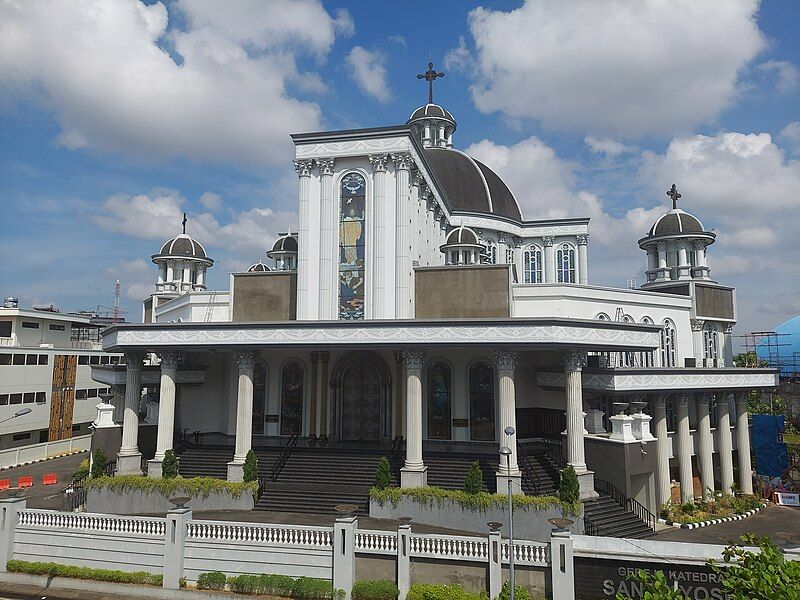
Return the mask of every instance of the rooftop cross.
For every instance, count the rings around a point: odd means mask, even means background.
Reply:
[[[182,226],[183,228],[183,234],[187,233],[186,232],[186,230],[187,216],[185,212],[183,214]]]
[[[434,70],[432,60],[428,64],[428,70],[426,73],[417,75],[417,79],[424,79],[428,81],[429,87],[428,104],[433,104],[433,94],[432,89],[433,81],[437,78],[444,77],[446,73],[442,72],[437,72]]]
[[[682,196],[677,190],[676,185],[672,183],[671,189],[665,193],[672,199],[673,205],[673,209],[677,209],[677,202]]]

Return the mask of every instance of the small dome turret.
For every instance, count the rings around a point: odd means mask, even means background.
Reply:
[[[182,233],[166,241],[161,247],[157,254],[151,255],[152,262],[158,266],[158,277],[156,285],[157,293],[178,294],[189,291],[205,290],[206,270],[213,265],[214,260],[209,258],[202,244],[197,240],[186,234],[187,217],[184,212],[182,224]]]
[[[417,79],[424,79],[429,83],[428,103],[413,111],[406,124],[411,126],[417,137],[422,143],[425,148],[435,147],[444,148],[452,147],[452,136],[458,126],[452,114],[441,106],[433,102],[433,81],[445,76],[445,72],[437,72],[433,66],[433,62],[428,62],[428,72],[417,75]]]
[[[267,272],[272,270],[271,268],[259,261],[248,268],[248,272]]]
[[[471,265],[480,263],[480,255],[484,248],[480,243],[477,234],[471,229],[463,225],[454,228],[447,234],[445,242],[439,249],[445,254],[446,264],[451,265]]]
[[[287,232],[279,237],[275,242],[271,250],[267,252],[267,256],[276,261],[276,268],[279,270],[296,270],[297,266],[298,246],[298,242],[297,237],[290,232]]]

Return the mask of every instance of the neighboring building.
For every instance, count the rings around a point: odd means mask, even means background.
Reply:
[[[90,433],[89,426],[97,414],[98,395],[110,390],[91,379],[91,368],[95,365],[117,364],[121,356],[104,353],[99,342],[101,326],[92,323],[92,317],[60,313],[50,307],[46,310],[19,309],[15,299],[8,297],[0,311],[0,422],[0,449],[12,448],[36,443],[59,440]],[[22,408],[30,408],[30,412],[18,417],[10,418]]]
[[[412,487],[427,483],[426,452],[495,452],[503,444],[513,450],[508,463],[500,462],[496,484],[520,486],[528,463],[518,459],[517,439],[565,436],[565,458],[579,473],[584,498],[595,496],[594,473],[652,510],[670,497],[670,480],[679,479],[683,499],[693,497],[693,472],[700,472],[703,488],[733,489],[734,458],[740,462],[740,489],[750,489],[746,394],[752,389],[776,386],[775,370],[733,368],[730,331],[736,321],[735,291],[712,280],[705,254],[715,237],[695,218],[674,206],[639,243],[649,256],[647,283],[640,289],[618,289],[589,283],[589,218],[525,220],[507,184],[485,164],[453,148],[454,117],[431,102],[413,112],[406,125],[294,135],[300,221],[298,233],[282,235],[267,255],[276,262],[231,275],[229,292],[205,291],[204,270],[213,263],[199,242],[183,234],[165,244],[153,260],[159,267],[155,294],[144,304],[145,324],[112,326],[103,333],[104,349],[125,354],[126,366],[95,368],[95,380],[128,388],[119,472],[138,472],[137,422],[145,356],[156,352],[160,358],[158,442],[148,473],[158,476],[165,451],[173,446],[173,430],[197,430],[229,445],[228,478],[241,479],[242,463],[252,443],[295,434],[334,446],[386,444],[402,436],[406,455],[399,483]]]

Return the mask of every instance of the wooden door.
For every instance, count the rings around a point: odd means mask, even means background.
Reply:
[[[49,440],[53,441],[70,438],[72,434],[72,428],[75,394],[75,386],[77,366],[77,355],[55,355],[54,359],[52,388],[51,393],[51,407],[49,429]]]
[[[372,365],[362,362],[351,365],[343,376],[341,395],[342,417],[342,433],[341,437],[343,441],[354,441],[377,442],[380,438],[380,418],[381,386],[380,377],[377,371]]]

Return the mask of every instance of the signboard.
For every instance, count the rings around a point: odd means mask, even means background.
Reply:
[[[458,418],[454,418],[453,420],[452,418],[452,423],[453,427],[460,428],[464,428],[469,427],[469,421],[468,419]]]
[[[781,505],[792,506],[800,506],[800,494],[792,493],[782,493],[776,492],[775,495],[777,500],[777,504]]]
[[[642,584],[627,578],[640,569],[652,572],[659,570],[664,573],[670,586],[675,586],[688,600],[724,600],[728,597],[721,581],[721,576],[717,574],[707,565],[688,565],[648,562],[612,560],[594,558],[574,557],[575,575],[575,600],[605,600],[614,598],[618,592],[636,599],[643,597]]]

